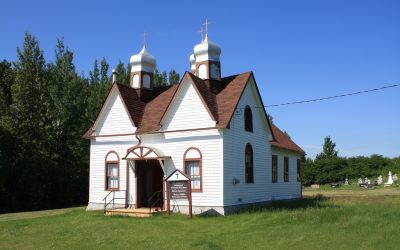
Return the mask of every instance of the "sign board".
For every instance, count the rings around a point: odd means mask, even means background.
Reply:
[[[185,199],[185,200],[189,198],[188,186],[188,182],[187,180],[185,181],[170,181],[168,182],[169,190],[169,198],[174,200],[178,200]]]
[[[167,206],[168,214],[170,214],[170,200],[183,200],[187,199],[189,202],[189,214],[191,219],[192,217],[192,208],[191,185],[191,181],[190,177],[185,174],[181,171],[177,169],[175,171],[166,178],[167,186],[167,198],[168,196],[167,202]]]

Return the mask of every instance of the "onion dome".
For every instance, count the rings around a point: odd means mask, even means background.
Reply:
[[[221,46],[213,42],[208,39],[208,35],[206,35],[205,39],[199,44],[197,44],[194,48],[194,54],[196,61],[196,62],[209,61],[219,61],[219,59],[221,52]]]
[[[189,59],[190,63],[190,69],[192,73],[196,71],[196,59],[194,54],[191,54]]]
[[[137,72],[141,71],[145,72],[154,73],[156,66],[156,61],[154,56],[153,56],[147,51],[146,46],[143,46],[142,50],[137,54],[131,56],[130,61],[131,68],[131,72]]]

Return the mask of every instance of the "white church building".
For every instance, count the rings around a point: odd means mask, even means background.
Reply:
[[[194,47],[194,52],[190,57],[190,72],[185,73],[178,85],[154,87],[155,58],[144,48],[130,58],[131,69],[129,86],[114,83],[94,123],[83,137],[90,140],[90,177],[88,210],[104,209],[105,201],[112,199],[115,206],[130,208],[145,208],[156,206],[162,210],[167,210],[165,178],[178,168],[191,178],[193,214],[210,213],[225,215],[244,207],[265,204],[275,200],[302,198],[302,190],[300,177],[301,159],[306,153],[268,119],[253,73],[247,72],[222,78],[220,61],[221,47],[206,36],[202,42]],[[178,200],[169,204],[183,213],[188,212],[188,200]],[[159,202],[154,203],[155,196]]]

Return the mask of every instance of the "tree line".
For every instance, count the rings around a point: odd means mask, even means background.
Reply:
[[[321,153],[317,155],[315,159],[308,158],[303,160],[302,177],[303,185],[307,186],[313,184],[323,184],[337,182],[344,182],[345,178],[352,180],[368,177],[369,179],[373,180],[382,174],[384,181],[387,176],[389,171],[400,174],[400,156],[398,157],[390,158],[375,154],[368,157],[363,156],[349,157],[340,157],[336,148],[336,145],[329,136],[324,138],[323,149]]]
[[[93,122],[112,84],[109,65],[104,57],[100,62],[95,59],[93,68],[89,73],[88,77],[78,73],[74,63],[74,53],[65,46],[63,39],[58,39],[55,48],[55,61],[47,62],[38,40],[32,34],[26,33],[22,47],[17,49],[17,60],[11,63],[6,60],[0,61],[0,213],[4,212],[56,208],[86,204],[88,200],[89,142],[81,137]],[[161,86],[179,83],[180,75],[174,69],[168,73],[156,71],[154,76],[155,86]],[[121,62],[116,66],[117,82],[129,85],[130,67]]]

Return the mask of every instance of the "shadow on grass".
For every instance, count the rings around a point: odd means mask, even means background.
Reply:
[[[250,213],[264,211],[269,211],[292,210],[300,210],[310,208],[336,208],[340,206],[327,202],[327,201],[331,199],[327,197],[319,194],[311,197],[304,197],[301,199],[287,200],[277,201],[273,201],[269,204],[261,206],[253,205],[255,206],[247,207],[239,210],[234,214],[246,213]]]

